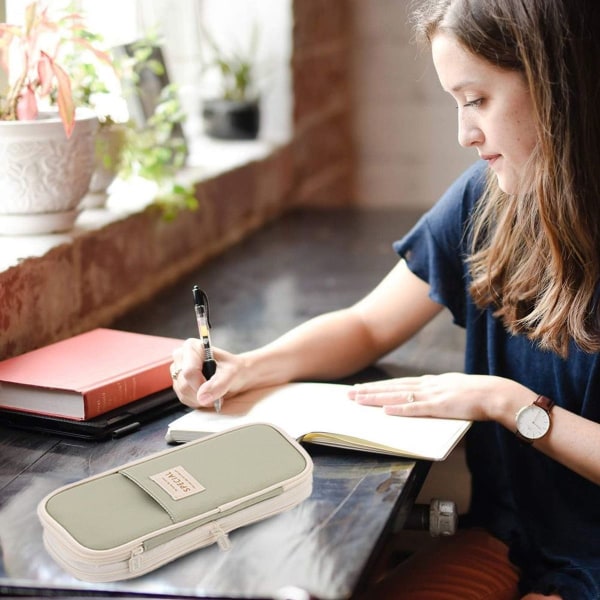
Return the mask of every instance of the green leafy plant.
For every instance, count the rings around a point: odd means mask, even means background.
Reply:
[[[181,208],[196,209],[197,203],[193,189],[176,182],[177,173],[184,166],[187,153],[187,146],[180,127],[185,118],[178,96],[175,83],[162,88],[152,114],[144,123],[139,124],[130,119],[126,122],[114,122],[112,115],[99,113],[100,127],[110,128],[114,134],[108,138],[98,136],[96,146],[97,156],[105,169],[114,172],[116,177],[126,180],[141,178],[155,184],[157,190],[154,204],[160,206],[167,218],[173,218]],[[164,74],[164,63],[155,59],[154,50],[159,44],[155,36],[149,35],[131,45],[128,54],[122,51],[112,55],[113,65],[120,81],[120,92],[122,100],[127,94],[139,94],[140,74],[145,68],[159,78]],[[96,63],[82,61],[80,55],[76,52],[70,56],[69,63],[74,74],[73,97],[77,105],[91,107],[98,112],[99,108],[95,103],[95,99],[110,94],[109,85],[104,81]]]
[[[95,47],[93,41],[87,31],[82,16],[73,12],[63,12],[55,20],[51,19],[47,8],[41,8],[38,2],[34,1],[26,6],[23,25],[12,25],[0,22],[0,62],[8,77],[9,83],[8,91],[0,97],[0,120],[32,120],[37,118],[41,99],[54,97],[67,137],[71,135],[75,121],[75,102],[73,98],[70,74],[61,63],[61,58],[68,47],[78,47],[82,52],[90,53],[99,60],[110,64],[110,57],[103,51]]]
[[[178,95],[177,84],[170,83],[161,89],[152,113],[141,126],[130,122],[125,134],[125,139],[118,174],[123,179],[139,177],[156,185],[157,191],[153,203],[162,209],[164,217],[171,220],[182,209],[197,209],[197,201],[193,186],[186,186],[177,182],[177,173],[184,166],[187,155],[187,145],[182,132],[182,127],[185,117]],[[156,59],[155,49],[161,45],[155,35],[150,34],[131,45],[128,56],[123,57],[120,64],[128,82],[128,93],[138,93],[142,72],[147,70],[160,80],[164,73],[164,63]]]
[[[96,98],[100,96],[107,96],[111,94],[105,75],[101,74],[98,61],[87,60],[84,54],[78,48],[74,48],[65,57],[64,63],[71,74],[71,81],[72,95],[75,105],[94,109],[97,113],[101,124],[107,122],[113,122],[112,118],[109,114],[96,110]],[[92,43],[103,43],[103,39],[100,35],[87,32],[82,33]],[[106,53],[110,58],[113,67],[112,74],[117,78],[117,63],[108,50]]]
[[[225,51],[209,33],[205,28],[202,32],[203,40],[205,41],[209,51],[209,58],[205,61],[204,70],[217,69],[220,75],[221,89],[221,97],[228,100],[237,101],[242,101],[251,99],[255,93],[255,60],[258,43],[258,29],[254,26],[248,50],[243,52],[240,48],[229,51]]]
[[[175,134],[175,128],[182,123],[185,117],[177,95],[177,88],[173,83],[162,89],[154,112],[142,128],[131,126],[127,128],[120,163],[119,176],[125,179],[139,177],[157,184],[157,194],[154,202],[163,209],[166,218],[173,218],[181,208],[194,209],[198,207],[193,187],[177,183],[176,178],[177,173],[184,165],[187,154],[187,147],[183,137]]]

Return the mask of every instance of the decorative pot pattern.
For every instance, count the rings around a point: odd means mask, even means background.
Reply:
[[[0,122],[0,215],[19,216],[27,214],[52,213],[73,211],[87,191],[94,168],[94,136],[98,122],[96,116],[88,111],[78,116],[71,138],[67,139],[61,121],[56,117],[46,116],[36,121]]]

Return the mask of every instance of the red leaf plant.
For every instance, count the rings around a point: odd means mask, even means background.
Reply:
[[[66,12],[54,20],[50,19],[48,7],[43,7],[38,0],[26,5],[23,25],[13,25],[0,22],[0,65],[8,74],[9,86],[5,95],[0,95],[0,120],[35,120],[38,116],[40,99],[48,98],[55,102],[67,136],[70,137],[75,124],[75,105],[73,99],[70,76],[60,63],[60,52],[67,44],[90,52],[101,61],[111,65],[110,55],[93,46],[84,25],[83,17],[78,13]]]

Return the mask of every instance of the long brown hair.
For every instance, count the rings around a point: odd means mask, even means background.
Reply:
[[[474,216],[472,253],[469,263],[472,280],[469,293],[480,308],[491,306],[510,332],[524,334],[544,348],[567,356],[570,339],[586,352],[600,352],[600,320],[596,292],[600,279],[600,44],[597,33],[600,29],[600,2],[595,0],[429,0],[419,4],[412,14],[417,35],[429,41],[440,30],[451,33],[469,51],[497,66],[522,72],[531,94],[538,141],[516,193],[509,196],[500,190],[494,176],[489,176],[485,194]]]

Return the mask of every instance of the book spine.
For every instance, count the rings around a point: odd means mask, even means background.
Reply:
[[[141,372],[128,374],[119,380],[112,381],[87,392],[84,396],[84,418],[89,419],[105,413],[151,394],[171,387],[172,382],[168,364],[160,364]]]

